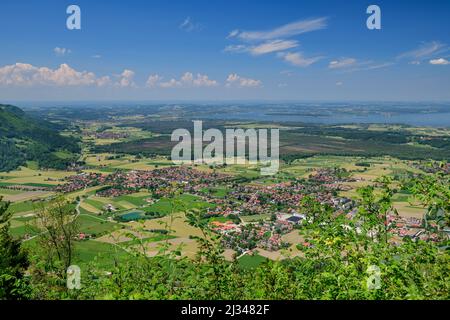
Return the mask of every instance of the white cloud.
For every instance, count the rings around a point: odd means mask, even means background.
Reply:
[[[232,38],[237,36],[239,34],[239,30],[235,29],[236,30],[231,31],[226,38],[229,39],[227,38]]]
[[[198,31],[202,29],[202,25],[198,23],[195,23],[190,17],[186,17],[185,19],[179,26],[180,29],[185,31],[187,32]]]
[[[116,81],[116,86],[123,87],[123,88],[128,87],[136,87],[136,85],[133,79],[134,79],[135,73],[134,71],[127,69],[125,69],[121,74],[117,76],[118,78],[117,83]]]
[[[162,78],[162,77],[157,74],[154,74],[149,76],[146,82],[146,87],[152,88],[156,87],[158,83]]]
[[[254,55],[260,55],[279,51],[283,51],[287,49],[293,48],[298,46],[298,42],[297,41],[285,40],[272,40],[261,44],[257,46],[255,46],[250,49],[250,53]]]
[[[342,86],[343,84],[343,82],[341,81],[337,81],[336,84],[336,86]]]
[[[200,74],[198,73],[195,78],[192,73],[188,72],[187,72],[181,77],[181,81],[184,85],[198,87],[209,87],[216,86],[218,85],[217,81],[209,79],[209,76]]]
[[[111,82],[108,76],[98,78],[93,72],[83,71],[78,71],[65,64],[61,64],[58,68],[54,69],[46,67],[37,67],[30,64],[21,63],[17,63],[13,65],[7,65],[0,68],[0,85],[25,86],[45,85],[66,86],[103,86]]]
[[[229,45],[225,47],[224,52],[238,53],[242,53],[247,52],[249,51],[249,47],[245,45]]]
[[[343,59],[331,61],[328,67],[331,69],[345,68],[353,66],[357,63],[357,60],[353,58],[343,58]]]
[[[168,81],[164,82],[162,81],[162,77],[158,75],[150,75],[147,81],[146,86],[151,88],[158,87],[165,88],[188,87],[213,87],[218,85],[218,81],[210,79],[207,75],[203,75],[199,73],[195,76],[190,72],[185,72],[178,80],[173,78]]]
[[[265,40],[284,38],[293,36],[312,31],[323,29],[327,27],[326,18],[325,16],[320,18],[310,19],[301,20],[281,26],[271,30],[261,31],[245,31],[233,30],[228,36],[228,38],[239,38],[246,41]]]
[[[263,83],[259,80],[257,80],[249,78],[241,77],[235,73],[233,74],[229,74],[226,80],[226,87],[260,87]]]
[[[109,76],[104,76],[102,77],[97,79],[97,84],[100,88],[101,87],[111,84],[111,80]]]
[[[446,65],[450,64],[450,62],[447,60],[443,58],[439,58],[437,59],[433,59],[429,61],[430,64],[435,65]]]
[[[422,44],[422,45],[415,49],[401,54],[396,57],[399,59],[412,59],[415,61],[426,59],[432,57],[432,56],[437,54],[448,50],[448,49],[445,44],[442,43],[437,41],[433,41],[431,42],[427,42]]]
[[[182,86],[181,82],[172,78],[172,79],[166,82],[163,82],[159,83],[159,86],[162,88],[171,88],[180,87]]]
[[[96,54],[92,56],[92,58],[97,59],[103,58],[102,57],[102,56],[98,54]]]
[[[230,32],[226,39],[234,38],[243,41],[249,42],[252,44],[235,44],[225,47],[224,52],[241,53],[248,53],[254,56],[258,56],[271,53],[277,53],[279,57],[296,66],[306,67],[321,59],[323,57],[317,57],[305,58],[302,53],[288,53],[287,50],[295,48],[299,46],[298,40],[287,40],[287,38],[311,31],[323,29],[327,27],[327,17],[320,18],[300,20],[270,30],[260,31],[241,31],[237,29]]]
[[[304,57],[302,53],[300,52],[292,53],[288,52],[290,53],[278,53],[278,57],[282,58],[285,61],[293,65],[300,67],[307,67],[313,64],[323,58],[318,56],[309,58]]]
[[[53,50],[56,55],[59,56],[65,56],[66,54],[70,54],[71,52],[71,50],[66,48],[55,47]]]
[[[289,86],[285,83],[279,83],[278,86],[279,88],[283,88]]]
[[[339,60],[334,60],[329,63],[328,67],[331,69],[342,70],[342,72],[349,73],[360,71],[366,71],[379,69],[389,67],[395,64],[391,62],[383,62],[379,63],[369,60],[363,61],[359,61],[353,58],[343,58]]]
[[[388,62],[384,63],[372,64],[363,69],[364,70],[372,70],[384,68],[394,65],[395,64],[391,62]]]
[[[242,53],[247,52],[255,56],[286,50],[291,48],[298,47],[298,42],[294,40],[270,40],[255,46],[250,46],[239,44],[241,45],[231,45],[227,46],[224,50],[225,52]]]

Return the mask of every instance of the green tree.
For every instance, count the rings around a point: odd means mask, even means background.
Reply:
[[[384,177],[377,181],[380,187],[375,193],[375,186],[368,186],[358,189],[358,192],[361,197],[357,217],[361,223],[361,231],[366,235],[373,240],[384,241],[387,243],[389,238],[388,234],[390,226],[388,219],[388,215],[398,215],[397,210],[393,207],[392,198],[396,190],[391,187],[392,179]]]
[[[29,263],[25,252],[22,250],[20,241],[13,238],[10,233],[10,220],[12,213],[8,212],[9,202],[4,202],[0,196],[0,299],[21,299],[27,297],[27,283],[24,277],[25,270],[28,268]]]
[[[427,210],[424,216],[424,222],[425,228],[430,229],[430,221],[436,221],[436,230],[431,230],[442,234],[444,228],[450,226],[450,175],[442,171],[436,172],[438,173],[422,175],[411,180],[403,181],[403,187],[410,191],[414,198],[418,200]]]
[[[63,197],[58,195],[58,197],[46,203],[42,202],[38,205],[36,212],[36,226],[40,231],[38,241],[45,260],[45,268],[50,271],[56,271],[59,276],[64,280],[66,270],[72,263],[75,251],[74,244],[76,237],[79,233],[79,227],[77,221],[77,215],[75,206]]]

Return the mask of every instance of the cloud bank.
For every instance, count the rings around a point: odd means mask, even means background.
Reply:
[[[103,86],[109,84],[111,81],[108,76],[98,77],[92,72],[84,71],[78,71],[65,64],[61,64],[58,68],[54,69],[46,67],[37,67],[30,64],[22,63],[18,63],[11,65],[7,65],[0,68],[0,85],[28,86],[40,85],[63,86]]]
[[[284,38],[289,37],[313,31],[323,29],[327,27],[327,17],[320,17],[320,18],[300,20],[269,30],[261,31],[244,31],[234,30],[230,32],[227,38],[238,38],[245,41],[256,41],[276,39]]]

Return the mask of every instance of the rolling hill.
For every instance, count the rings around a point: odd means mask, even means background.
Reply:
[[[16,106],[0,104],[0,172],[13,170],[29,161],[35,161],[41,168],[49,168],[64,169],[68,164],[76,159],[80,149],[77,141],[70,137],[65,137],[60,134],[61,127],[60,126],[47,121],[36,119],[28,115],[22,110]],[[64,153],[64,157],[58,156]]]

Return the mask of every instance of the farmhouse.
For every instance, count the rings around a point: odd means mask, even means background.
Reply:
[[[302,220],[302,218],[298,216],[293,216],[289,217],[286,221],[287,221],[295,225],[299,224]]]

